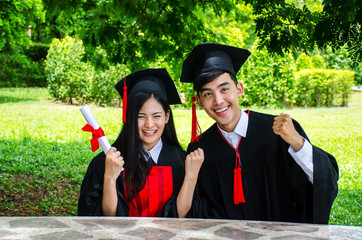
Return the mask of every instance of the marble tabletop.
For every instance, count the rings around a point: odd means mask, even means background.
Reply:
[[[148,240],[169,239],[187,239],[191,240],[204,239],[295,239],[362,239],[362,227],[327,225],[305,224],[255,221],[203,219],[148,218],[116,217],[0,217],[0,239],[99,239],[144,239]]]

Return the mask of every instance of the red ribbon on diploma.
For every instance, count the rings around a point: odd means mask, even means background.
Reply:
[[[98,129],[94,129],[91,125],[87,124],[81,129],[84,131],[93,133],[92,134],[92,139],[90,140],[92,149],[92,152],[96,151],[99,147],[99,144],[98,139],[106,135],[104,133],[100,126]]]

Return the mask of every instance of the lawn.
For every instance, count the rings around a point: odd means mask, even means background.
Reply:
[[[80,106],[72,106],[52,101],[46,89],[42,88],[0,88],[0,216],[41,216],[54,216],[76,215],[77,203],[81,183],[89,162],[101,149],[93,153],[89,145],[90,134],[80,130],[86,123],[80,111]],[[251,109],[271,114],[288,113],[302,125],[313,144],[322,148],[336,157],[340,169],[339,192],[332,209],[330,220],[329,224],[362,226],[362,145],[362,92],[354,92],[350,99],[349,107],[345,108],[271,109],[251,108]],[[102,127],[110,142],[114,141],[121,128],[121,109],[110,107],[105,108],[101,107],[91,106],[93,113]],[[191,110],[182,108],[174,108],[173,113],[180,142],[185,149],[190,139]],[[203,131],[214,122],[201,110],[197,110],[200,124]]]

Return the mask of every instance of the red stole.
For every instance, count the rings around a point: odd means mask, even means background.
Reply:
[[[145,186],[129,204],[129,216],[142,217],[158,217],[160,214],[162,209],[165,204],[171,197],[173,192],[172,166],[153,166],[151,170],[146,179]],[[125,190],[125,194],[126,200],[130,198]]]

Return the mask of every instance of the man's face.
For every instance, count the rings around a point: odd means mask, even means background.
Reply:
[[[236,125],[240,118],[241,114],[238,98],[242,96],[243,92],[243,87],[241,83],[235,84],[228,73],[224,73],[217,78],[201,87],[201,89],[197,97],[197,101],[199,105],[205,109],[206,113],[218,123],[219,127],[228,132],[233,131]]]

